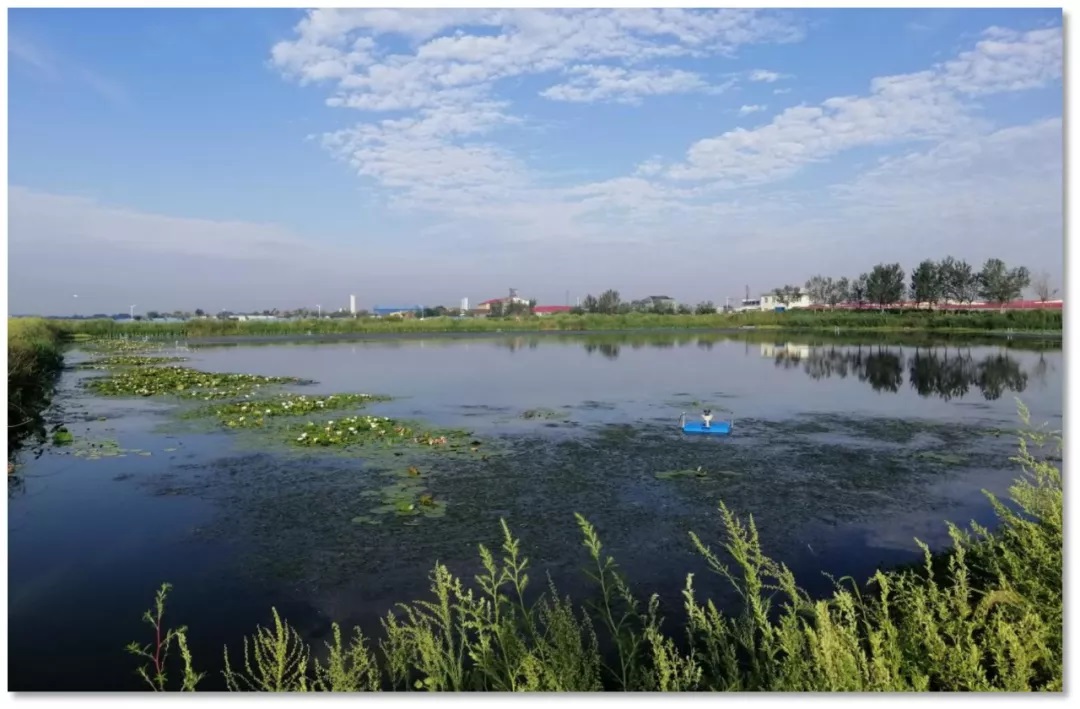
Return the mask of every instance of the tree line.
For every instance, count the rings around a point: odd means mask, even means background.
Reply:
[[[580,305],[571,309],[572,314],[604,314],[608,315],[638,313],[646,313],[670,315],[709,314],[717,312],[717,307],[710,301],[703,301],[694,306],[667,299],[646,298],[633,301],[623,301],[618,290],[607,289],[599,297],[589,294],[581,301]]]
[[[834,307],[842,303],[851,303],[861,307],[870,303],[884,309],[910,299],[918,307],[925,303],[931,308],[941,305],[974,303],[976,299],[1001,305],[1020,298],[1026,288],[1031,287],[1040,301],[1047,302],[1058,292],[1051,287],[1049,274],[1041,273],[1033,278],[1026,267],[1009,268],[1001,259],[993,258],[987,260],[977,273],[968,262],[948,256],[940,261],[924,260],[911,273],[908,280],[900,263],[881,263],[854,279],[814,276],[807,281],[804,288],[788,285],[774,289],[773,293],[779,302],[785,306],[797,301],[805,294],[813,304]]]

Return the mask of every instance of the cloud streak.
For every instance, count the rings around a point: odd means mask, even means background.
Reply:
[[[83,85],[114,104],[126,106],[131,104],[130,95],[121,84],[93,69],[61,55],[45,44],[22,35],[11,34],[9,38],[9,54],[44,80],[54,83],[64,83],[70,81]]]

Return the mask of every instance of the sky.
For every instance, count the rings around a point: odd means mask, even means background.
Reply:
[[[614,287],[627,299],[663,294],[685,302],[734,300],[818,275],[854,277],[881,262],[899,262],[908,272],[922,260],[952,255],[978,265],[992,256],[1063,281],[1063,38],[1058,10],[677,10],[206,10],[11,9],[9,13],[9,310],[14,313],[78,314],[186,310],[346,307],[352,293],[360,306],[474,303],[516,290],[544,304],[560,304]]]

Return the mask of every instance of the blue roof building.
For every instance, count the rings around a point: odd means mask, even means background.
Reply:
[[[385,316],[404,313],[422,313],[423,309],[421,305],[407,305],[405,306],[375,306],[372,312],[378,316]]]

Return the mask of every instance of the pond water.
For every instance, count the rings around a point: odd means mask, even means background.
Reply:
[[[916,560],[915,536],[939,548],[948,542],[944,520],[994,522],[984,489],[1003,496],[1019,471],[1007,458],[1015,451],[1018,396],[1030,408],[1033,422],[1061,428],[1064,366],[1059,342],[824,342],[801,336],[660,335],[582,336],[529,335],[483,338],[399,338],[316,344],[301,342],[190,348],[188,365],[210,371],[296,376],[315,381],[295,390],[318,394],[365,392],[395,397],[366,408],[371,413],[466,429],[481,443],[479,456],[411,459],[355,451],[296,451],[263,434],[224,431],[178,416],[182,408],[169,401],[91,397],[79,383],[98,372],[66,370],[50,418],[70,428],[76,443],[25,451],[17,477],[9,480],[9,670],[11,690],[140,689],[126,643],[151,639],[140,618],[162,581],[173,583],[166,620],[188,626],[198,669],[210,669],[206,687],[218,687],[221,648],[267,622],[272,604],[318,646],[332,620],[359,624],[371,635],[394,602],[425,598],[436,559],[467,580],[479,569],[476,545],[500,546],[499,518],[506,519],[533,565],[534,587],[549,574],[560,590],[582,602],[593,590],[581,572],[587,561],[573,512],[590,519],[640,597],[660,593],[669,623],[678,621],[681,587],[690,571],[700,592],[727,604],[731,593],[692,551],[689,531],[719,547],[719,500],[743,517],[754,515],[766,553],[791,565],[804,588],[819,594],[830,587],[822,572],[866,578],[875,567]],[[373,517],[372,510],[408,463],[418,466],[424,489],[447,507],[440,518]],[[735,421],[733,436],[687,437],[677,427],[682,412],[693,418],[705,407],[729,410]],[[701,466],[702,475],[678,475]]]

